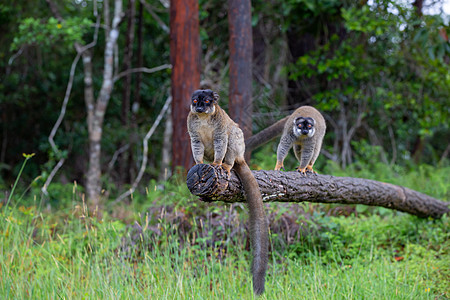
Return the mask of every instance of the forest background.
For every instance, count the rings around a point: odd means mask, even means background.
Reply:
[[[114,270],[110,261],[104,266],[96,255],[121,252],[145,262],[135,272],[149,273],[149,260],[139,249],[158,254],[170,253],[167,263],[195,262],[203,255],[209,257],[204,270],[194,268],[192,278],[207,278],[194,283],[182,282],[179,293],[197,284],[219,294],[228,278],[236,276],[234,262],[241,259],[238,249],[248,250],[244,221],[240,221],[239,212],[245,218],[245,209],[238,205],[216,207],[200,203],[187,192],[182,172],[193,164],[185,125],[190,93],[198,87],[209,87],[221,95],[220,103],[243,127],[247,136],[267,127],[302,105],[313,105],[325,114],[328,130],[316,169],[323,174],[363,177],[407,186],[445,201],[449,201],[450,105],[450,18],[441,1],[346,1],[324,0],[254,1],[240,14],[230,14],[232,1],[111,1],[33,1],[19,0],[0,4],[0,144],[0,197],[4,218],[2,225],[2,278],[8,278],[17,288],[2,285],[2,292],[25,296],[33,287],[20,280],[26,276],[40,277],[42,295],[85,293],[90,272]],[[336,275],[344,296],[356,284],[355,296],[371,297],[358,281],[358,273],[368,269],[366,259],[383,258],[366,274],[394,272],[401,286],[387,289],[388,296],[449,297],[448,216],[440,220],[424,220],[381,209],[355,206],[305,205],[290,206],[271,204],[268,210],[271,222],[273,261],[282,262],[282,268],[273,270],[271,282],[281,278],[280,289],[289,294],[289,279],[275,274],[288,274],[293,266],[321,278],[323,283],[310,282],[324,296],[334,281],[328,273]],[[250,76],[244,101],[237,100],[230,42],[231,32],[242,30],[251,25],[251,64],[246,70]],[[36,271],[54,258],[62,264],[74,268],[77,255],[92,262],[83,278],[71,277],[73,290],[51,287],[52,278]],[[275,164],[276,140],[253,152],[251,169],[272,169]],[[27,260],[26,246],[32,240],[42,260],[25,269],[19,262]],[[180,16],[189,25],[177,37],[172,16]],[[375,298],[379,298],[386,276],[374,281]],[[177,73],[175,61],[184,57],[186,73]],[[228,267],[223,278],[203,272]],[[144,242],[126,239],[136,232],[149,238]],[[136,284],[136,291],[147,295],[144,287],[155,283]],[[295,168],[295,158],[291,155],[285,165],[290,169]],[[99,290],[106,290],[113,285],[106,277]],[[331,270],[323,271],[317,261],[331,264]],[[367,242],[362,236],[368,232],[377,233]],[[353,264],[350,277],[340,272]],[[407,277],[408,271],[414,273],[419,283]],[[58,269],[54,276],[71,276]],[[229,289],[238,293],[242,288],[237,284]],[[175,45],[192,50],[176,52]],[[59,240],[70,248],[53,246]],[[170,238],[165,226],[176,231]],[[170,273],[177,281],[184,274]],[[406,264],[393,266],[390,260]]]

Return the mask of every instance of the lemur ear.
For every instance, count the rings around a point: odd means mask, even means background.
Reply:
[[[219,102],[218,101],[220,97],[218,93],[214,92],[213,93],[213,97],[215,102]]]
[[[294,124],[298,123],[296,122],[301,123],[305,121],[306,120],[302,117],[298,117],[297,119],[294,119]]]
[[[198,95],[201,91],[202,90],[195,90],[192,94],[191,99],[192,99]]]

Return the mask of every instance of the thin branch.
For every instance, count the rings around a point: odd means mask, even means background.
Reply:
[[[110,9],[109,0],[104,0],[103,3],[103,13],[104,23],[106,27],[105,30],[105,40],[108,38],[111,27],[110,26]]]
[[[439,161],[439,164],[442,164],[445,158],[447,158],[450,152],[450,143],[449,143],[443,153]]]
[[[394,132],[390,123],[388,121],[388,129],[390,140],[391,140],[392,156],[390,163],[391,166],[394,165],[395,162],[397,158],[397,148],[396,143],[395,136]]]
[[[0,150],[0,163],[4,163],[5,161],[6,152],[8,144],[8,135],[7,126],[2,126],[3,128],[3,133],[2,146]],[[6,111],[5,109],[2,113],[3,122],[7,123]]]
[[[117,150],[115,151],[111,160],[108,165],[108,170],[111,171],[114,166],[114,165],[117,160],[118,156],[124,152],[129,149],[130,144],[125,144],[125,145],[121,147]]]
[[[56,155],[59,156],[60,152],[55,143],[54,138],[58,129],[65,115],[67,106],[70,96],[73,84],[74,77],[77,63],[84,52],[91,48],[95,46],[97,42],[100,20],[99,16],[95,10],[94,15],[97,17],[93,40],[92,42],[82,47],[78,43],[74,44],[77,51],[77,54],[72,63],[71,68],[69,74],[69,79],[66,90],[61,109],[60,114],[52,129],[48,139],[51,146]],[[54,167],[41,190],[45,195],[48,195],[47,187],[48,187],[59,169],[60,169],[66,160],[60,156],[60,159],[55,167]],[[61,22],[65,22],[64,21],[59,14],[54,3],[50,0],[47,0],[53,13],[60,17],[58,18]]]
[[[387,160],[385,151],[380,140],[375,132],[375,130],[370,127],[367,123],[363,123],[363,127],[368,134],[371,145],[379,146],[380,148],[380,157],[383,163],[385,164],[389,164],[388,160]]]
[[[126,192],[121,195],[112,203],[115,204],[121,201],[132,194],[135,190],[140,181],[141,180],[145,170],[148,158],[148,141],[151,137],[168,109],[170,104],[172,100],[172,96],[169,96],[166,101],[162,109],[151,128],[147,133],[143,140],[143,158],[140,170],[131,188]]]
[[[334,154],[331,154],[330,152],[322,148],[320,153],[322,154],[329,159],[335,162],[336,162],[337,158],[338,157]]]
[[[48,193],[47,189],[57,172],[62,166],[64,164],[65,160],[65,158],[61,158],[56,165],[52,170],[46,181],[41,189],[42,192],[46,195],[48,195]]]
[[[57,147],[54,141],[54,137],[65,115],[67,104],[70,96],[74,78],[75,69],[80,57],[81,57],[82,52],[78,52],[73,62],[72,63],[69,75],[69,80],[61,109],[60,115],[59,116],[57,120],[52,129],[48,139],[53,151],[54,151],[58,156],[60,152]]]
[[[13,62],[16,58],[22,54],[25,46],[23,44],[20,49],[13,55],[12,55],[8,61],[8,67],[7,65],[6,75],[9,75],[11,71],[11,66]]]
[[[58,8],[57,7],[55,3],[51,0],[46,0],[53,14],[59,22],[64,22],[64,20],[61,15]]]
[[[118,44],[117,42],[114,46],[114,77],[117,76],[119,68],[119,49]],[[114,80],[113,82],[115,82]]]
[[[113,81],[114,83],[120,79],[121,78],[130,74],[135,73],[141,72],[144,73],[153,73],[166,69],[171,69],[173,65],[169,64],[165,64],[160,66],[152,68],[148,68],[144,67],[140,68],[134,68],[126,70],[114,76]]]
[[[168,33],[170,32],[169,28],[159,17],[153,10],[151,6],[144,0],[140,0],[140,1],[152,17],[153,17],[163,30],[164,32]]]
[[[97,41],[99,22],[100,20],[96,12],[93,13],[97,16],[96,25],[93,41],[90,43],[82,47],[77,44],[76,46],[77,50],[77,54],[75,58],[72,63],[69,75],[69,80],[61,109],[60,114],[50,134],[48,139],[51,146],[53,150],[56,154],[60,154],[54,141],[54,137],[65,115],[67,104],[70,96],[73,83],[76,66],[82,54],[87,50],[92,47],[96,45]],[[57,16],[58,20],[64,21],[60,16],[53,2],[49,0],[47,0],[50,6],[53,13]]]

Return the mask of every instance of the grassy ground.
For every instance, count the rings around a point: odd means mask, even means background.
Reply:
[[[14,198],[0,209],[0,299],[253,299],[249,269],[248,237],[246,233],[246,214],[244,205],[222,206],[201,204],[189,195],[182,183],[173,181],[162,191],[150,186],[148,195],[129,206],[111,208],[100,216],[92,216],[75,190],[63,204],[49,208],[43,201],[28,195],[20,202]],[[347,210],[338,207],[306,204],[286,206],[271,204],[268,209],[271,225],[271,258],[266,285],[266,293],[260,299],[450,299],[450,218],[446,216],[440,220],[424,219],[384,209],[357,207]],[[448,178],[437,183],[434,196],[448,201]],[[428,188],[429,183],[420,181],[420,169],[416,175],[409,173],[402,176],[414,184],[419,183],[418,189]],[[288,221],[292,223],[287,227],[279,227]],[[444,168],[435,172],[449,172]]]

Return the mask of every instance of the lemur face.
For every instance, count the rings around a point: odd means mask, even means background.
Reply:
[[[294,125],[293,127],[294,131],[294,135],[298,137],[301,136],[306,136],[311,137],[314,135],[315,131],[314,124],[315,126],[315,120],[311,118],[307,117],[299,117],[294,120]]]
[[[216,103],[219,97],[217,93],[216,93],[211,90],[207,89],[208,90],[197,90],[192,94],[191,101],[191,111],[194,113],[200,113],[211,114],[215,112],[215,108],[214,103]]]

